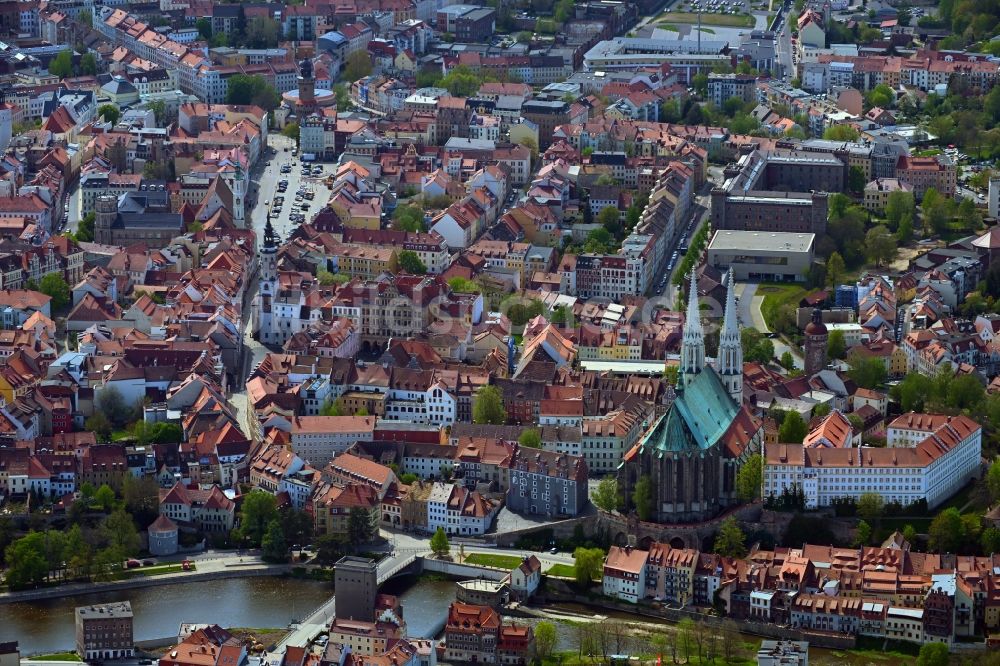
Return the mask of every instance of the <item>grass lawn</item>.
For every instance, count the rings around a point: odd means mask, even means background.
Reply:
[[[756,293],[763,296],[763,300],[761,304],[761,313],[769,328],[773,330],[772,324],[779,309],[786,304],[790,304],[794,307],[808,293],[804,287],[794,284],[762,284],[758,288]]]
[[[702,13],[701,20],[702,25],[710,25],[733,27],[752,27],[756,24],[753,16],[742,14],[731,15],[731,14]],[[699,20],[697,13],[689,12],[672,12],[661,15],[661,20],[674,23],[693,24],[697,24]]]
[[[555,564],[545,572],[548,575],[559,577],[571,578],[575,579],[575,565]]]
[[[82,659],[74,652],[63,652],[61,653],[55,653],[35,656],[27,658],[30,661],[69,661],[82,662]]]
[[[120,578],[124,579],[136,577],[146,577],[180,572],[183,571],[183,565],[179,564],[173,564],[129,569],[120,573]],[[194,571],[196,566],[192,563],[189,570]]]
[[[512,570],[521,564],[522,559],[516,556],[494,554],[478,553],[473,553],[465,557],[464,563],[497,568],[508,570]]]

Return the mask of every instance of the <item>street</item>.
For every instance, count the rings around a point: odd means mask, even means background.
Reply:
[[[789,81],[797,76],[793,62],[790,23],[786,12],[781,20],[781,25],[776,37],[776,53],[782,80]]]
[[[738,302],[737,310],[740,323],[743,327],[751,327],[765,334],[770,332],[761,311],[764,296],[756,294],[758,286],[756,283],[735,283],[735,287],[737,292]],[[796,368],[800,369],[804,368],[804,362],[800,350],[795,347],[787,345],[780,337],[775,337],[770,339],[774,347],[775,358],[780,358],[786,351],[790,352],[794,360]]]

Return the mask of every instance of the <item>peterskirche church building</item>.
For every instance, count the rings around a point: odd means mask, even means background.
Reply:
[[[736,492],[737,473],[750,456],[763,450],[763,424],[743,403],[743,359],[732,274],[729,270],[724,320],[715,366],[706,364],[704,332],[702,328],[695,276],[692,272],[675,399],[669,408],[626,455],[619,469],[619,485],[626,502],[626,514],[635,510],[632,495],[637,481],[643,476],[650,477],[653,491],[652,506],[649,521],[668,524],[701,522],[715,517],[727,509],[741,503]]]

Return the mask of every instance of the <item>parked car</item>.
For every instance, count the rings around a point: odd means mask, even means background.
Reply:
[[[126,563],[126,568],[131,569],[141,567],[142,563],[138,560],[134,559],[128,559]]]

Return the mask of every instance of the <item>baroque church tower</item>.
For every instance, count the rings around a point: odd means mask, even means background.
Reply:
[[[680,366],[677,389],[680,390],[696,376],[703,371],[705,364],[705,350],[704,333],[700,319],[700,311],[695,270],[691,270],[691,284],[688,299],[688,307],[683,332]]]
[[[743,354],[735,298],[735,292],[732,267],[728,272],[726,305],[716,364],[717,371],[723,384],[734,401],[738,405],[742,404],[743,392]]]

